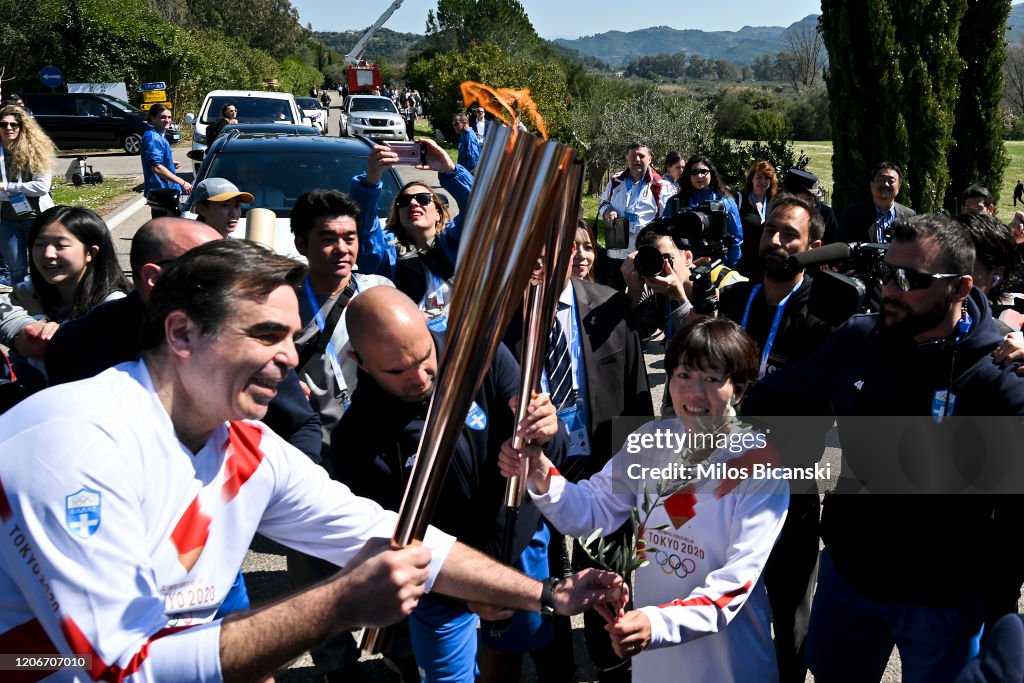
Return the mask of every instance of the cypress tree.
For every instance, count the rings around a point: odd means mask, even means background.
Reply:
[[[949,183],[948,156],[952,143],[953,120],[962,62],[956,47],[967,0],[822,0],[821,27],[831,63],[826,79],[830,100],[834,149],[833,157],[834,203],[838,208],[870,197],[868,173],[875,163],[884,159],[902,164],[906,175],[899,200],[922,212],[939,209]]]
[[[959,195],[969,186],[976,183],[985,186],[998,201],[1004,171],[1008,162],[1003,141],[1000,104],[1004,89],[1003,65],[1007,57],[1005,27],[1011,7],[1010,0],[968,0],[967,10],[961,23],[957,48],[965,64],[959,78],[959,97],[957,101],[953,131],[954,141],[949,153],[950,182],[943,205],[952,212],[957,209]]]

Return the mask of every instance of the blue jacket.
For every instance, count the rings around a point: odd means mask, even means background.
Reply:
[[[350,194],[360,206],[363,212],[358,231],[359,251],[357,262],[359,272],[366,274],[377,274],[396,281],[396,267],[398,259],[395,245],[396,239],[394,231],[398,226],[383,227],[378,216],[383,190],[382,181],[373,186],[365,184],[366,173],[353,177],[350,188]],[[460,214],[446,225],[444,230],[436,235],[435,242],[442,254],[454,267],[457,257],[465,212],[473,186],[473,176],[463,166],[457,165],[453,172],[438,174],[439,182],[460,207]]]
[[[458,163],[470,171],[474,170],[478,164],[481,154],[481,144],[476,134],[471,127],[461,134],[458,146]]]
[[[150,191],[163,188],[173,188],[183,192],[182,186],[167,180],[156,174],[153,170],[153,166],[162,165],[173,173],[175,168],[170,144],[165,137],[150,125],[149,129],[144,133],[142,141],[141,158],[144,176],[144,193],[147,198]]]
[[[696,190],[691,188],[689,199],[686,205],[691,208],[707,201],[720,201],[725,204],[726,214],[726,234],[732,238],[731,243],[728,247],[725,261],[728,266],[735,268],[742,256],[743,230],[738,208],[735,201],[730,197],[725,197],[712,190]],[[665,208],[662,215],[667,216],[671,215],[672,203],[670,202]],[[682,195],[676,195],[681,203],[687,201]]]

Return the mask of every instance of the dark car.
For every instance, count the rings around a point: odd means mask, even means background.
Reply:
[[[27,93],[23,95],[26,106],[32,111],[35,118],[59,149],[101,149],[120,148],[129,154],[139,154],[142,146],[142,137],[149,128],[146,113],[123,100],[101,93]],[[172,145],[181,141],[181,134],[175,125],[166,131],[165,136]]]
[[[208,177],[226,178],[241,190],[254,194],[255,202],[243,206],[242,220],[233,236],[245,237],[245,220],[251,208],[265,208],[275,212],[277,219],[274,240],[275,250],[285,255],[297,256],[288,221],[294,201],[302,194],[316,188],[336,189],[348,193],[353,177],[364,172],[372,146],[366,140],[328,137],[313,134],[257,133],[240,131],[219,137],[208,151],[196,176],[195,185]],[[392,168],[382,177],[383,191],[378,214],[385,221],[391,206],[403,183],[398,173]],[[184,208],[192,212],[191,197]]]

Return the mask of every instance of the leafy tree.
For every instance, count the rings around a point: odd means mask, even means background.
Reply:
[[[882,158],[902,163],[907,177],[901,198],[919,211],[936,211],[941,205],[949,180],[947,156],[950,151],[959,73],[963,63],[957,51],[957,37],[968,0],[823,0],[820,23],[831,64],[826,79],[830,101],[834,148],[833,157],[834,203],[838,207],[869,197],[865,173]]]
[[[1010,10],[1010,0],[968,0],[966,12],[961,23],[957,48],[965,66],[959,76],[959,96],[956,102],[953,135],[954,142],[948,156],[950,179],[945,198],[945,207],[954,210],[959,194],[971,184],[978,183],[989,189],[998,201],[1004,170],[1008,162],[1003,142],[1000,102],[1004,92],[1003,75],[1008,52],[1004,39],[1005,26]]]
[[[438,0],[436,13],[428,12],[427,31],[431,47],[439,51],[456,50],[465,50],[477,45],[493,44],[508,51],[532,49],[540,40],[519,0]]]

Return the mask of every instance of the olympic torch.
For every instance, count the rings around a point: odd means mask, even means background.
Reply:
[[[449,314],[449,327],[411,476],[398,515],[393,545],[399,548],[423,540],[445,473],[471,403],[481,384],[516,305],[516,298],[526,287],[543,242],[545,231],[562,207],[556,191],[565,186],[573,166],[574,150],[560,143],[545,142],[529,134],[505,127],[495,127],[478,166],[474,188],[467,206]],[[361,646],[369,653],[378,654],[386,642],[386,630],[366,629]]]

